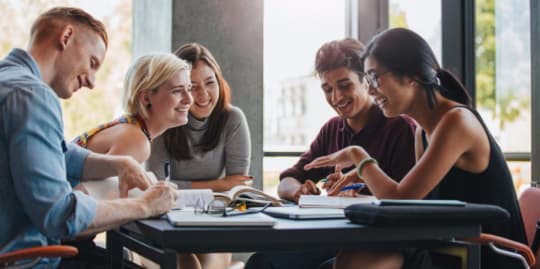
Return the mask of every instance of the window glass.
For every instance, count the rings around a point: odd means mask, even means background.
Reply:
[[[96,76],[96,85],[92,91],[87,90],[79,91],[70,99],[61,101],[63,111],[65,136],[67,140],[71,140],[77,135],[99,124],[112,119],[120,104],[121,93],[124,76],[129,66],[131,57],[131,18],[132,9],[130,0],[97,0],[93,1],[73,0],[30,0],[26,1],[12,0],[1,1],[2,7],[2,16],[0,23],[0,57],[5,57],[13,47],[26,48],[28,43],[31,25],[38,15],[55,6],[69,6],[80,7],[104,23],[109,34],[108,52],[102,65]]]
[[[505,152],[530,152],[531,148],[530,125],[530,89],[531,85],[530,74],[530,26],[529,13],[522,10],[529,10],[529,0],[477,0],[476,5],[476,27],[477,37],[476,41],[477,97],[477,107],[490,126],[494,135]]]
[[[531,113],[530,44],[530,19],[529,12],[522,12],[530,9],[528,0],[476,0],[476,106],[492,133],[504,152],[511,156],[516,153],[531,153]],[[530,183],[530,162],[511,162],[510,165],[517,188]]]
[[[410,29],[418,33],[427,41],[434,52],[437,59],[441,64],[442,37],[441,16],[441,0],[389,0],[389,28],[401,27]]]
[[[346,29],[345,24],[345,0],[334,1],[320,0],[273,0],[264,2],[264,151],[302,151],[306,150],[322,125],[335,114],[326,102],[321,89],[319,80],[314,76],[314,63],[316,50],[324,43],[331,40],[344,38]],[[279,172],[295,163],[290,161],[283,163],[279,162],[277,158],[265,158],[263,165],[265,190],[271,189],[277,184]]]

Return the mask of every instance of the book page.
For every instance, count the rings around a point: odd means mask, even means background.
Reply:
[[[177,199],[175,208],[194,207],[197,202],[200,198],[206,206],[215,198],[211,189],[181,189],[176,191]]]
[[[309,195],[301,195],[298,203],[299,207],[324,208],[344,208],[352,204],[364,203],[367,204],[375,203],[379,200],[376,197],[368,195],[362,195],[358,197],[349,197],[331,196]]]
[[[226,194],[234,200],[243,200],[249,202],[263,204],[270,202],[275,206],[280,206],[281,204],[279,199],[272,196],[252,187],[241,185],[239,185],[232,188]]]

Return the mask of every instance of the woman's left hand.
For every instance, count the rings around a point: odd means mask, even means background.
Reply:
[[[221,190],[214,190],[217,191],[225,191],[229,190],[234,187],[239,185],[250,186],[253,184],[253,177],[249,175],[229,175],[231,176],[226,176],[222,178],[218,179],[219,183],[218,185],[220,189]]]
[[[309,170],[314,168],[334,166],[347,167],[354,165],[368,155],[362,147],[358,146],[350,146],[331,154],[324,156],[319,157],[304,166],[304,170]]]

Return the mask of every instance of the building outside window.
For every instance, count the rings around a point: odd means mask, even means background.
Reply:
[[[315,52],[324,43],[332,40],[345,38],[346,21],[345,16],[346,0],[331,1],[323,0],[273,0],[264,2],[264,152],[302,152],[308,149],[310,144],[323,124],[336,114],[326,102],[320,86],[319,80],[314,73]],[[275,194],[275,188],[279,180],[279,173],[294,164],[299,157],[264,157],[263,162],[263,182],[265,191]]]

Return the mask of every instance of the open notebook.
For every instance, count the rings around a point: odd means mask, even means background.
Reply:
[[[227,216],[225,217],[206,214],[195,214],[193,208],[186,207],[180,210],[174,210],[167,213],[166,216],[171,225],[176,226],[214,226],[218,227],[227,226],[236,226],[240,227],[245,226],[262,226],[271,227],[277,222],[273,218],[262,213],[256,213],[243,215]]]

